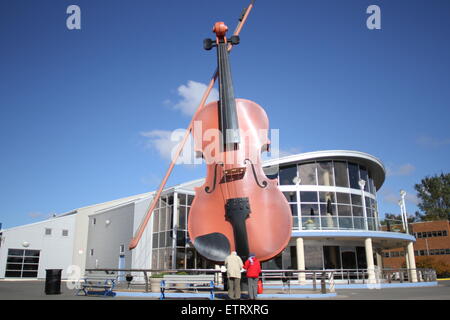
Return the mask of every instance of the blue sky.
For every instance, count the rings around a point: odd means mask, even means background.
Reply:
[[[218,1],[70,0],[1,0],[0,6],[0,220],[6,228],[44,219],[53,213],[62,213],[79,207],[153,190],[157,187],[168,165],[166,140],[168,132],[188,126],[190,108],[215,69],[215,52],[202,50],[202,39],[213,36],[211,30],[215,21],[223,20],[233,31],[242,8],[248,4],[247,0]],[[367,152],[381,159],[388,169],[388,178],[377,196],[381,213],[398,212],[399,189],[404,188],[408,193],[407,212],[414,213],[417,202],[413,186],[426,176],[449,171],[450,139],[449,125],[450,115],[450,44],[450,2],[446,0],[379,1],[375,0],[287,0],[281,2],[258,0],[241,35],[241,44],[233,50],[231,58],[236,96],[254,100],[266,109],[272,128],[280,129],[280,142],[282,151],[293,153],[329,149],[347,149]],[[204,176],[204,167],[177,166],[169,181],[171,185]],[[71,3],[81,7],[81,30],[68,30],[66,9]],[[368,5],[378,5],[381,9],[381,30],[369,30],[366,26]]]

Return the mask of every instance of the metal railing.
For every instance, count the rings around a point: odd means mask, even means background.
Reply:
[[[305,216],[300,217],[302,225],[302,230],[362,230],[379,231],[380,229],[377,219],[373,217],[361,217],[357,216],[343,217],[329,216],[325,217]],[[366,226],[366,220],[367,222],[367,229]]]
[[[294,285],[301,289],[303,285],[312,285],[313,291],[319,291],[323,294],[329,292],[334,292],[335,284],[352,284],[357,283],[368,284],[370,273],[368,269],[340,269],[318,270],[298,270],[287,269],[283,270],[262,270],[261,277],[265,286],[270,289],[270,285],[276,286],[281,284],[291,290],[291,286]],[[145,293],[149,291],[149,279],[156,274],[167,274],[184,273],[193,275],[196,274],[216,274],[215,281],[217,285],[223,283],[223,279],[224,273],[219,269],[174,269],[170,270],[160,269],[102,269],[86,269],[86,273],[94,272],[116,273],[125,279],[126,275],[130,274],[140,279],[142,275],[144,279],[133,282],[144,286]],[[414,277],[419,282],[434,282],[437,278],[435,270],[431,269],[408,269],[402,268],[394,269],[390,268],[378,269],[377,268],[372,271],[374,275],[375,283],[397,283],[412,282]]]

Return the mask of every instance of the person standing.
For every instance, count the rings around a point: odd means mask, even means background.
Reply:
[[[236,299],[240,299],[241,295],[240,285],[241,275],[241,270],[243,266],[242,260],[234,250],[225,260],[225,266],[227,270],[228,284],[228,294],[229,298],[234,300]]]
[[[257,296],[257,288],[259,276],[261,272],[261,267],[260,262],[253,253],[250,253],[248,260],[244,263],[244,268],[247,272],[248,284],[248,291],[250,300],[255,300]]]

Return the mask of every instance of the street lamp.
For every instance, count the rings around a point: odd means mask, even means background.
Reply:
[[[300,209],[298,204],[299,202],[299,195],[300,191],[299,191],[301,180],[301,179],[298,175],[293,178],[294,185],[295,183],[296,187],[296,199],[297,199],[296,203],[297,207],[297,211],[298,227],[301,232],[302,229],[302,220],[301,209]],[[295,220],[295,217],[294,218]]]
[[[358,182],[359,185],[361,190],[362,200],[363,209],[364,217],[364,226],[365,230],[368,230],[367,212],[366,208],[365,195],[364,189],[366,181],[362,179],[361,178]]]
[[[403,210],[403,213],[402,213],[404,217],[405,229],[406,233],[409,234],[409,230],[408,225],[407,216],[405,202],[406,191],[402,190],[400,190],[401,200],[401,206]]]
[[[403,208],[403,204],[402,200],[399,200],[398,203],[399,206],[401,211],[401,217],[403,228],[403,230],[406,230],[406,225],[405,221]]]

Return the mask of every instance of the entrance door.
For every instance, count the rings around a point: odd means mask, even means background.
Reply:
[[[342,265],[343,269],[357,269],[356,251],[354,247],[341,247]]]
[[[125,255],[120,255],[119,258],[118,269],[124,269],[125,267]],[[125,281],[125,272],[123,271],[119,271],[118,278],[119,281]]]

